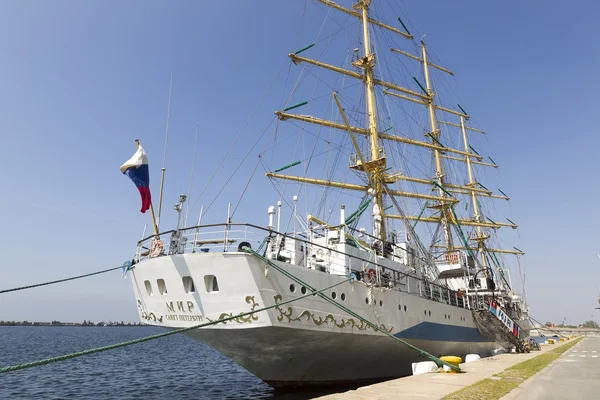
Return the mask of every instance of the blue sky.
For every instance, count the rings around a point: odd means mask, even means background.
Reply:
[[[135,152],[133,140],[139,137],[150,158],[152,189],[156,200],[162,157],[170,74],[173,84],[163,228],[175,219],[170,207],[180,193],[187,190],[196,122],[201,125],[193,193],[197,194],[247,120],[253,115],[217,182],[197,203],[206,206],[272,119],[272,111],[283,107],[300,68],[291,66],[286,54],[314,41],[325,16],[324,8],[309,1],[269,1],[177,2],[141,1],[120,2],[24,1],[4,2],[0,20],[0,129],[2,165],[0,207],[1,222],[0,288],[8,288],[117,266],[134,254],[136,243],[150,217],[139,213],[139,196],[130,181],[119,173],[118,167]],[[485,175],[512,197],[505,215],[519,223],[520,229],[506,244],[524,249],[528,299],[535,319],[576,323],[591,318],[597,305],[596,282],[600,279],[597,229],[600,219],[595,208],[600,191],[596,179],[599,140],[594,119],[600,57],[594,40],[599,6],[592,2],[468,2],[404,1],[393,7],[388,0],[377,3],[375,12],[396,25],[393,11],[403,10],[402,17],[415,37],[424,36],[434,57],[457,74],[449,83],[478,126],[488,132],[485,138],[477,138],[477,144],[502,167]],[[0,319],[59,320],[137,320],[130,280],[124,280],[116,273],[44,288],[1,295]],[[259,168],[253,181],[260,189],[246,194],[237,219],[265,223],[267,207],[279,199]],[[236,202],[265,144],[261,142],[207,215],[207,221],[224,221],[227,201]],[[327,23],[344,23],[346,18],[332,11]],[[269,94],[259,103],[270,84]]]

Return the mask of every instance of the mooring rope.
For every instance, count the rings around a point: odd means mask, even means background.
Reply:
[[[365,323],[377,332],[378,331],[418,352],[422,356],[424,356],[436,362],[447,366],[458,373],[462,370],[459,367],[444,361],[421,349],[391,334],[380,326],[378,326],[352,311],[348,308],[325,295],[308,284],[259,254],[250,248],[244,246],[243,250],[257,257],[287,277],[311,290],[313,295],[317,295],[328,302]]]
[[[337,307],[371,327],[374,331],[382,333],[416,351],[421,355],[446,366],[457,372],[462,371],[459,367],[449,363],[389,333],[382,326],[378,326],[322,293],[340,285],[354,280],[354,275],[331,286],[318,290],[285,270],[248,247],[243,247],[246,252],[257,257],[276,270],[292,280],[308,288],[311,292],[296,298],[281,302],[265,307],[212,321],[141,338],[119,343],[81,351],[41,360],[0,368],[0,374],[39,366],[97,353],[128,346],[161,338],[220,323],[229,321],[278,307],[312,296],[318,296]],[[78,276],[34,285],[0,291],[0,294],[63,282],[95,275],[123,268],[122,266]]]
[[[80,351],[64,355],[36,361],[0,368],[0,374],[39,366],[83,356],[102,352],[128,346],[161,338],[220,323],[225,322],[271,309],[308,297],[316,295],[353,280],[354,276],[323,289],[292,299],[274,304],[274,305],[265,307],[251,311],[192,326],[178,329],[163,333],[101,347],[97,348]]]
[[[120,269],[123,269],[123,265],[118,267],[116,267],[104,270],[86,274],[67,278],[62,279],[48,282],[31,285],[20,287],[10,289],[0,290],[0,294],[28,289],[38,287],[59,283],[74,280],[96,275]]]
[[[565,335],[557,331],[551,329],[547,327],[543,324],[533,318],[534,317],[528,316],[529,319],[533,322],[532,325],[533,325],[535,329],[539,330],[541,329],[549,331],[554,333],[562,337],[566,337]],[[536,328],[535,323],[537,323],[542,326],[541,327],[537,327]]]

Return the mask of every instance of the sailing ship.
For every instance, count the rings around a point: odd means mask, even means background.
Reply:
[[[433,84],[433,73],[454,74],[431,60],[425,41],[416,42],[399,17],[399,28],[373,17],[371,0],[358,0],[348,7],[329,0],[317,2],[356,21],[361,26],[359,42],[348,52],[351,65],[340,66],[306,56],[314,44],[288,55],[294,64],[311,68],[311,73],[342,77],[329,93],[331,119],[297,113],[306,101],[275,111],[279,124],[328,129],[346,144],[335,147],[328,141],[329,152],[337,152],[337,167],[344,152],[350,147],[346,179],[337,181],[331,172],[322,177],[286,173],[301,162],[294,160],[265,174],[272,182],[296,182],[301,188],[327,190],[329,205],[339,210],[339,218],[322,206],[321,213],[298,212],[298,190],[291,196],[281,189],[280,201],[268,207],[263,217],[267,225],[233,222],[229,212],[224,223],[181,227],[181,217],[174,228],[163,233],[158,230],[138,242],[135,262],[130,272],[140,317],[144,323],[172,329],[191,327],[208,321],[215,324],[190,330],[186,334],[218,350],[273,387],[287,387],[365,382],[393,378],[410,374],[412,362],[425,360],[418,348],[434,356],[478,354],[484,358],[500,348],[521,350],[530,329],[527,306],[510,281],[503,255],[523,256],[522,250],[493,248],[490,244],[502,229],[518,227],[513,221],[499,222],[484,214],[484,200],[509,200],[505,194],[492,192],[476,179],[478,168],[498,168],[493,159],[488,162],[470,145],[469,136],[485,134],[470,124],[470,115],[459,105],[456,109],[439,104]],[[395,41],[404,40],[421,54],[393,47],[384,49],[418,66],[423,74],[406,84],[384,79],[378,57],[382,44],[371,45],[374,31]],[[390,124],[389,109],[404,110],[396,101],[417,105],[427,122],[423,140],[412,138]],[[431,158],[431,169],[416,177],[401,169],[419,151]],[[290,205],[288,228],[281,228],[282,200]],[[187,195],[181,195],[175,209],[181,215]],[[347,213],[344,202],[358,204],[355,211]],[[327,300],[310,293],[322,289]],[[449,145],[460,138],[461,147]],[[345,80],[354,81],[346,91]],[[353,104],[352,94],[362,99]],[[268,306],[268,310],[249,314]]]

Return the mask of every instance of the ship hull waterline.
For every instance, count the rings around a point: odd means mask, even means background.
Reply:
[[[410,375],[413,362],[428,360],[416,351],[350,317],[338,308],[317,297],[310,296],[291,303],[236,320],[186,332],[188,336],[207,344],[228,357],[274,388],[287,388],[303,386],[320,386],[385,380]],[[271,268],[265,273],[266,263],[244,252],[183,254],[150,259],[137,263],[131,274],[141,322],[171,329],[187,327],[271,305],[303,295],[299,285]],[[395,336],[435,356],[477,354],[485,358],[501,346],[478,332],[470,310],[427,299],[416,294],[384,288],[370,287],[361,282],[346,282],[334,289],[338,301],[373,323],[382,326]],[[347,278],[278,262],[279,266],[316,288],[328,287]],[[184,280],[191,278],[195,284],[192,291],[186,290]],[[218,279],[218,290],[213,290],[211,279]]]
[[[201,329],[186,333],[188,336],[207,344],[238,363],[269,385],[276,388],[291,388],[295,387],[337,385],[385,380],[411,375],[413,362],[428,361],[426,357],[420,357],[417,352],[388,337],[378,336],[306,331],[287,328],[269,327],[239,330]],[[411,344],[427,351],[438,351],[439,355],[452,354],[484,353],[489,352],[490,342],[464,343],[421,340],[408,340]]]

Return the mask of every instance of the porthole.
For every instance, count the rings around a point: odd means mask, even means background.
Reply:
[[[407,307],[405,304],[404,306],[404,310],[406,313],[407,309]]]
[[[341,296],[341,300],[344,301],[345,301],[346,297],[344,293],[342,293]]]
[[[424,315],[427,316],[427,312],[428,311],[424,310]]]
[[[336,299],[337,295],[336,296],[336,292],[332,292],[332,299]]]
[[[306,287],[302,286],[301,288],[301,292],[302,294],[306,294]]]
[[[365,301],[368,306],[369,303],[369,298],[365,298]]]
[[[295,291],[295,286],[294,284],[290,284],[290,288],[289,286],[290,292],[294,293]]]
[[[383,307],[383,302],[381,299],[379,302],[380,307]]]
[[[402,311],[402,307],[399,303],[398,308],[399,309],[397,310]]]
[[[428,312],[429,316],[431,316],[431,311]]]

